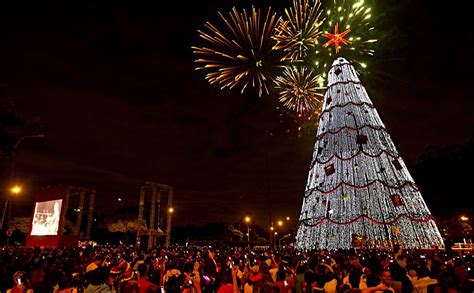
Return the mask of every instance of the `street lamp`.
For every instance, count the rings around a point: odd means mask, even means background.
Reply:
[[[251,220],[250,216],[246,216],[245,219],[244,219],[247,225],[247,241],[250,242],[250,230],[249,225]]]
[[[10,195],[7,195],[7,198],[4,207],[2,215],[1,223],[0,228],[4,229],[5,226],[6,228],[5,224],[4,219],[5,221],[5,215],[7,210],[7,206],[9,208],[9,212],[7,220],[7,225],[8,225],[10,220],[11,206],[10,199]],[[19,195],[22,191],[22,187],[18,185],[15,185],[9,189],[10,193],[14,195]]]
[[[11,189],[10,187],[10,191],[12,194],[19,195],[17,194],[21,193],[22,189],[21,186],[17,185],[13,186]]]
[[[6,227],[9,228],[10,223],[11,209],[11,201],[9,205],[10,198],[9,194],[7,197],[2,215],[2,218],[1,227],[3,231],[5,225],[4,224],[5,215],[7,207],[8,205],[9,210],[8,212],[7,223]],[[22,187],[18,185],[12,186],[9,190],[12,195],[19,195],[22,191]],[[7,231],[6,237],[6,245],[9,246],[9,239],[11,235],[11,231]]]
[[[460,217],[461,222],[462,221],[468,221],[469,219],[469,218],[463,215]]]
[[[13,149],[11,150],[10,157],[10,180],[12,183],[14,178],[15,164],[15,156],[18,148],[23,140],[30,138],[43,138],[46,136],[42,134],[37,134],[39,135],[28,135],[20,137],[13,146]],[[11,202],[9,207],[10,196],[8,195],[7,195],[1,220],[0,227],[3,231],[5,226],[4,224],[5,216],[8,207],[9,211],[9,212],[7,220],[7,226],[9,223],[11,211]],[[10,189],[10,193],[17,195],[22,192],[21,187],[17,186],[15,186]]]

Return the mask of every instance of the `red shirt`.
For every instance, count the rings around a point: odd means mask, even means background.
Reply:
[[[233,284],[227,284],[220,286],[217,292],[218,293],[232,293],[234,292],[233,288]]]
[[[291,279],[286,279],[286,280],[278,281],[273,284],[273,286],[275,286],[279,288],[279,292],[282,293],[291,293],[294,286],[294,281]],[[286,281],[286,285],[285,286],[285,281]]]
[[[145,279],[139,279],[138,281],[140,293],[144,293],[157,292],[159,289],[159,287],[155,284]]]

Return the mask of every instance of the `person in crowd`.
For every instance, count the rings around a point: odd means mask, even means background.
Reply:
[[[140,291],[140,293],[149,293],[158,292],[160,288],[155,284],[149,281],[148,278],[148,269],[146,264],[145,263],[141,263],[138,267],[138,283]]]
[[[237,279],[237,274],[239,270],[238,266],[233,266],[231,269],[227,270],[227,269],[222,272],[223,275],[221,279],[221,283],[217,291],[217,293],[238,293],[239,291],[239,287]]]
[[[415,292],[420,293],[427,293],[428,291],[428,286],[434,285],[438,283],[439,282],[435,279],[430,278],[428,268],[425,266],[420,266],[416,272],[416,275],[412,275],[412,281],[414,289]]]
[[[89,277],[90,282],[89,284],[85,289],[84,293],[91,293],[95,292],[106,293],[111,293],[112,291],[109,285],[107,285],[107,281],[109,273],[109,269],[105,267],[99,267],[95,269],[91,271],[90,270]]]
[[[30,281],[27,279],[26,274],[24,271],[17,271],[13,276],[13,282],[14,284],[12,288],[7,290],[6,292],[9,293],[33,293],[32,287]]]
[[[397,285],[396,287],[401,287],[402,293],[412,293],[413,289],[413,286],[411,281],[408,276],[407,265],[407,258],[406,256],[402,254],[398,254],[396,258],[396,262],[393,262],[391,266],[390,265],[390,270],[392,279],[401,283],[401,285]],[[393,286],[396,283],[392,283]]]
[[[94,270],[103,265],[104,261],[104,257],[101,255],[96,255],[93,260],[86,268],[86,273],[90,272]]]
[[[383,270],[380,276],[381,281],[380,284],[374,287],[364,288],[366,289],[361,289],[361,293],[368,293],[372,292],[379,293],[396,293],[395,289],[391,286],[391,280],[392,282],[391,274],[389,270]]]

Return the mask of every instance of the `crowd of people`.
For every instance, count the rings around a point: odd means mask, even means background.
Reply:
[[[273,250],[268,248],[196,246],[174,246],[167,249],[157,247],[150,251],[138,251],[132,246],[110,246],[89,246],[65,249],[18,248],[6,247],[0,249],[0,292],[87,292],[215,292],[219,293],[254,292],[294,292],[298,293],[323,292],[474,292],[472,273],[473,257],[469,254],[453,253],[442,250],[416,251],[397,249],[393,251],[379,250],[363,251],[365,250],[299,252],[292,249]]]

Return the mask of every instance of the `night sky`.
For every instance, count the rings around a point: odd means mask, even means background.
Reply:
[[[315,128],[307,128],[297,136],[294,125],[285,120],[281,123],[274,96],[259,97],[252,89],[243,95],[209,85],[201,72],[195,72],[191,46],[201,44],[196,31],[203,28],[204,22],[217,20],[217,11],[227,12],[234,5],[240,8],[268,7],[269,1],[226,1],[197,1],[193,4],[177,1],[80,1],[40,1],[27,5],[23,3],[1,3],[0,11],[0,81],[4,94],[13,97],[18,114],[40,121],[45,139],[24,141],[17,152],[17,173],[28,188],[21,202],[32,203],[37,188],[50,184],[68,184],[97,189],[98,215],[113,214],[118,197],[124,198],[126,205],[137,205],[140,185],[147,180],[174,186],[175,225],[238,221],[245,212],[250,212],[259,224],[267,226],[270,209],[275,219],[290,216],[293,221],[298,217],[315,139]],[[381,55],[375,56],[370,76],[360,76],[402,157],[411,165],[430,146],[440,147],[450,144],[465,144],[473,134],[472,54],[474,40],[470,18],[471,9],[457,5],[438,6],[429,0],[399,1],[378,1],[373,10],[384,12],[383,26],[389,39]],[[280,0],[271,2],[273,10],[281,12],[292,3]]]

